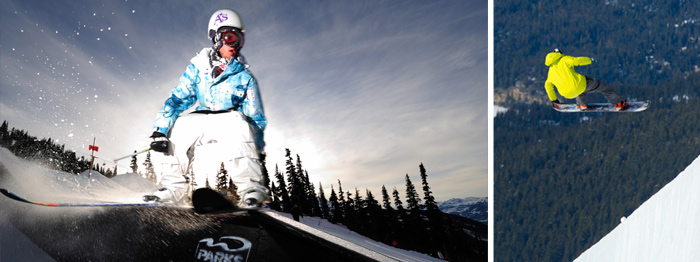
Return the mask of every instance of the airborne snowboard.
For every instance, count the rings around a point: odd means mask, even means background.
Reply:
[[[552,105],[554,109],[560,112],[570,113],[583,112],[640,112],[646,110],[650,105],[650,101],[645,101],[641,102],[627,102],[625,106],[622,110],[616,110],[612,104],[608,103],[591,103],[587,105],[589,107],[585,110],[579,110],[576,104],[556,104],[556,103]]]

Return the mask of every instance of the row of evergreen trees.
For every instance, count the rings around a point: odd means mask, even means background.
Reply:
[[[478,237],[471,236],[465,233],[461,226],[439,210],[427,180],[427,173],[423,163],[419,165],[423,196],[420,196],[408,174],[405,175],[406,186],[405,197],[406,205],[402,200],[398,189],[394,188],[390,196],[387,188],[383,185],[380,200],[368,189],[364,189],[364,198],[359,189],[345,191],[342,187],[342,182],[338,179],[338,190],[332,185],[328,199],[320,181],[317,195],[314,184],[309,181],[308,171],[304,169],[300,156],[296,154],[296,163],[292,158],[290,150],[286,149],[285,177],[276,165],[274,176],[276,183],[270,180],[267,170],[262,171],[272,193],[271,209],[290,213],[295,206],[305,215],[323,218],[333,223],[339,223],[358,233],[387,244],[434,255],[439,251],[444,255],[452,255],[456,258],[482,260],[486,260],[486,242],[480,241]]]
[[[53,138],[44,138],[40,139],[35,136],[30,135],[27,131],[8,127],[9,123],[5,120],[0,126],[0,147],[6,148],[18,157],[29,160],[33,162],[54,170],[58,170],[73,174],[77,174],[90,168],[91,160],[84,155],[79,156],[75,151],[66,149],[64,145],[60,145],[54,142]],[[134,156],[129,167],[133,173],[136,173],[156,183],[156,176],[149,152],[143,164],[145,168],[145,173],[140,172],[136,157]],[[116,176],[118,171],[118,165],[111,168],[104,164],[95,163],[92,169],[109,178]]]
[[[73,174],[78,174],[90,168],[91,160],[84,155],[79,156],[75,151],[66,149],[64,145],[60,145],[54,142],[53,138],[44,138],[40,139],[31,135],[26,131],[9,127],[9,123],[5,120],[0,127],[0,147],[6,148],[19,157],[41,165],[50,169],[57,170]],[[130,165],[131,171],[140,175],[156,183],[156,175],[151,161],[149,152],[143,164],[146,170],[145,173],[140,172],[136,157],[134,156]],[[97,171],[106,177],[111,178],[118,174],[118,165],[110,168],[105,164],[100,165],[98,162],[94,163],[93,170]]]
[[[275,165],[274,181],[270,178],[263,155],[262,163],[264,183],[270,188],[272,199],[271,208],[283,212],[291,212],[295,205],[303,215],[323,218],[333,223],[343,224],[351,230],[387,244],[431,254],[437,256],[437,251],[458,261],[463,260],[478,260],[485,261],[487,257],[487,243],[481,240],[486,238],[486,226],[477,222],[471,232],[480,232],[469,234],[463,230],[464,222],[452,216],[440,212],[427,180],[427,173],[423,163],[419,165],[423,196],[421,197],[408,174],[405,175],[406,187],[404,204],[398,189],[394,188],[390,195],[388,190],[383,185],[380,200],[369,190],[365,188],[363,196],[358,189],[344,191],[340,180],[338,180],[338,191],[332,184],[330,194],[327,198],[322,185],[318,184],[318,195],[314,184],[310,182],[308,172],[303,166],[299,155],[293,160],[291,151],[287,149],[284,175]],[[29,135],[26,131],[10,128],[5,120],[0,127],[0,146],[7,148],[19,157],[41,164],[49,168],[75,174],[82,172],[90,167],[90,160],[83,156],[77,157],[74,151],[66,150],[64,145],[58,145],[50,138],[41,140]],[[205,186],[217,190],[222,193],[235,192],[235,188],[222,162],[215,181],[207,181]],[[143,164],[145,174],[140,172],[136,156],[134,156],[129,167],[131,172],[139,174],[152,181],[156,182],[156,176],[149,152]],[[108,177],[116,176],[117,167],[110,169],[96,165],[93,169]],[[194,184],[194,179],[189,180]]]
[[[91,161],[83,156],[77,156],[75,151],[65,149],[65,145],[58,145],[50,138],[37,139],[37,137],[29,135],[27,131],[10,128],[8,121],[4,121],[0,127],[0,146],[6,148],[12,152],[17,156],[34,162],[55,170],[59,170],[73,174],[77,174],[85,170],[89,169]],[[102,172],[97,165],[98,171]]]

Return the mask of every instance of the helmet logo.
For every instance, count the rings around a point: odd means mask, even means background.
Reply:
[[[220,23],[222,23],[227,20],[228,20],[228,16],[224,13],[222,12],[217,15],[214,25],[216,25]]]

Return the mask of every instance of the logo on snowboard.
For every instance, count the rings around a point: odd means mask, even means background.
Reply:
[[[209,238],[203,239],[199,241],[195,257],[197,261],[217,261],[243,262],[247,261],[250,250],[252,246],[251,242],[243,238],[232,236],[223,236],[225,237],[220,237],[218,243],[214,243],[214,238]]]

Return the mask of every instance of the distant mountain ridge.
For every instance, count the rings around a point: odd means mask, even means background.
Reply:
[[[465,198],[453,198],[443,202],[438,202],[438,206],[441,211],[445,213],[456,215],[468,218],[487,224],[488,220],[488,197],[467,197]]]

